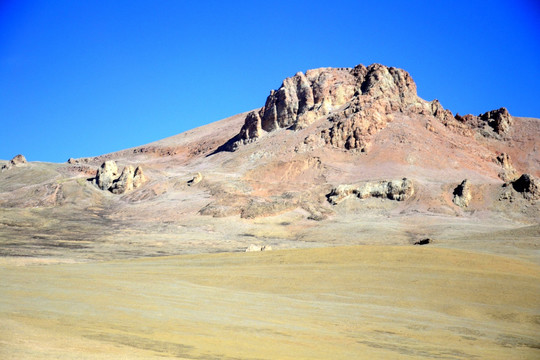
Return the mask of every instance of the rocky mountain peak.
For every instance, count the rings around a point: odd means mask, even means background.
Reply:
[[[394,119],[395,114],[430,116],[452,130],[469,136],[474,131],[480,131],[483,135],[500,138],[508,132],[513,120],[505,107],[478,115],[454,116],[451,111],[444,109],[438,100],[426,101],[418,97],[415,83],[409,73],[404,70],[379,64],[373,64],[367,67],[359,65],[353,68],[322,68],[299,72],[295,75],[285,79],[278,90],[272,90],[263,107],[248,114],[239,133],[222,146],[220,150],[233,151],[243,144],[248,144],[275,130],[284,128],[292,130],[302,129],[323,118],[327,120],[327,126],[319,132],[318,137],[329,146],[351,150],[365,151],[369,146],[373,136]]]
[[[326,117],[329,122],[329,128],[320,134],[327,144],[348,149],[364,149],[370,136],[385,126],[392,119],[388,116],[394,112],[413,111],[417,113],[445,113],[442,107],[425,102],[417,97],[416,86],[411,76],[404,70],[377,64],[373,64],[367,67],[360,65],[353,68],[321,68],[300,72],[293,76],[285,79],[278,90],[272,90],[261,110],[249,112],[241,131],[225,145],[225,150],[234,151],[238,146],[252,142],[268,133],[281,128],[296,130],[304,128],[321,118]]]

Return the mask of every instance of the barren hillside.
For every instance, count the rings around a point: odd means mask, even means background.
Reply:
[[[534,359],[539,357],[540,261],[540,119],[513,117],[504,107],[476,115],[454,115],[437,101],[419,99],[414,81],[406,71],[375,64],[367,67],[314,69],[286,78],[279,89],[271,91],[263,107],[143,146],[90,158],[70,159],[64,164],[29,162],[22,155],[0,162],[0,357],[7,359],[134,359],[163,358],[200,359],[425,359]]]

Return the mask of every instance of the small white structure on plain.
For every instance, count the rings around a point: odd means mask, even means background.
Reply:
[[[272,250],[272,247],[268,245],[260,245],[250,244],[245,251],[246,252],[255,252],[264,251],[268,251]]]

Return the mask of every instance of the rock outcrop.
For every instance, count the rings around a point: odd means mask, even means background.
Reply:
[[[513,123],[513,119],[505,107],[499,109],[490,111],[476,116],[470,114],[463,116],[456,114],[455,119],[459,122],[466,125],[468,127],[480,131],[484,136],[499,137],[503,136],[508,133]]]
[[[392,121],[396,114],[421,115],[436,119],[449,128],[464,135],[469,135],[487,125],[497,137],[507,132],[513,120],[505,108],[487,112],[478,116],[468,115],[464,116],[454,115],[448,110],[444,109],[438,100],[426,101],[417,96],[416,86],[410,75],[405,70],[374,64],[367,67],[360,65],[353,68],[321,68],[298,73],[292,77],[285,79],[278,90],[272,90],[263,108],[250,112],[246,117],[245,122],[239,133],[217,150],[233,151],[243,144],[251,143],[268,133],[282,128],[294,130],[305,128],[318,119],[326,118],[328,126],[317,134],[328,145],[349,150],[366,151],[374,135]]]
[[[308,126],[319,118],[326,116],[331,124],[330,128],[320,134],[327,144],[348,149],[363,149],[372,135],[385,126],[392,119],[387,116],[395,111],[405,111],[408,107],[413,106],[420,100],[416,95],[416,85],[408,73],[403,70],[376,64],[367,67],[359,65],[354,68],[324,68],[309,70],[304,74],[300,72],[290,78],[285,79],[281,87],[268,96],[265,106],[258,111],[249,113],[239,134],[228,142],[226,150],[235,150],[239,145],[251,142],[267,133],[281,128],[300,129]],[[429,103],[424,102],[425,111],[431,112]]]
[[[503,181],[507,182],[515,180],[518,176],[518,173],[511,163],[511,160],[509,155],[505,153],[502,153],[496,157],[495,162],[503,168],[498,175]]]
[[[141,167],[139,166],[136,167],[133,177],[133,187],[136,188],[137,188],[143,185],[147,180],[146,176],[145,176]]]
[[[540,180],[528,174],[522,174],[518,179],[512,182],[512,185],[515,190],[523,195],[526,199],[531,200],[540,200]]]
[[[133,184],[134,174],[135,170],[134,170],[133,166],[129,165],[125,166],[119,178],[114,181],[110,189],[109,189],[112,193],[117,194],[122,194],[127,192],[133,190]]]
[[[200,172],[196,172],[198,173],[194,175],[192,179],[187,182],[188,186],[192,186],[198,184],[201,180],[202,182],[203,177],[201,173]]]
[[[272,247],[268,245],[259,245],[251,244],[246,248],[245,252],[254,252],[267,251],[271,251],[272,249]]]
[[[19,154],[18,154],[10,160],[7,164],[3,165],[1,170],[7,170],[12,168],[13,167],[17,167],[24,166],[27,164],[27,160],[26,159],[23,155]]]
[[[513,122],[512,118],[506,108],[503,107],[497,110],[493,110],[480,115],[479,116],[480,120],[481,120],[493,129],[498,135],[504,134],[508,132]]]
[[[132,165],[125,166],[121,174],[118,177],[118,168],[116,162],[113,160],[108,160],[103,163],[97,172],[94,181],[97,186],[101,189],[110,191],[115,194],[123,194],[141,186],[146,180],[141,167],[139,165],[135,170]]]
[[[463,180],[461,184],[456,187],[453,192],[453,202],[458,206],[463,207],[467,207],[469,204],[472,198],[471,188],[470,183],[466,178],[465,180]]]
[[[96,184],[100,189],[104,190],[108,190],[112,187],[113,183],[118,177],[118,168],[116,162],[112,160],[104,162],[98,170],[96,174],[95,180]]]
[[[414,188],[413,183],[410,179],[404,178],[401,180],[366,182],[355,185],[340,185],[332,190],[327,196],[327,198],[330,203],[335,205],[352,196],[362,199],[373,197],[385,198],[393,200],[402,201],[410,197],[414,194]]]

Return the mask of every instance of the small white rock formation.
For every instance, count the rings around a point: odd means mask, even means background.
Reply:
[[[6,164],[2,166],[2,171],[11,169],[13,167],[17,167],[24,166],[27,164],[27,160],[26,159],[23,155],[19,154],[14,157]]]
[[[139,165],[135,170],[132,165],[125,166],[119,177],[117,163],[113,160],[108,160],[103,163],[97,172],[94,180],[97,186],[101,189],[110,191],[115,194],[123,194],[141,186],[147,180],[142,171],[142,169]]]
[[[453,194],[454,195],[453,200],[454,204],[461,207],[467,207],[469,204],[472,198],[471,188],[470,183],[466,178],[462,183],[455,188]]]
[[[191,186],[197,184],[201,181],[202,181],[203,177],[201,173],[199,172],[197,172],[192,179],[187,182],[188,186]]]
[[[147,180],[140,166],[137,166],[137,167],[135,170],[133,178],[133,187],[136,188],[137,188],[144,184]]]
[[[95,181],[98,187],[103,190],[108,190],[111,188],[114,181],[118,176],[118,168],[116,163],[114,160],[110,160],[104,162],[98,170],[96,174]]]
[[[252,252],[267,251],[271,251],[272,249],[272,247],[268,245],[260,245],[250,244],[248,248],[244,251],[247,252]]]
[[[374,181],[353,185],[340,185],[332,190],[327,196],[328,201],[332,204],[335,205],[352,196],[362,199],[373,197],[377,197],[400,201],[405,200],[414,194],[414,188],[413,183],[410,179],[404,178],[400,180],[384,181]]]

